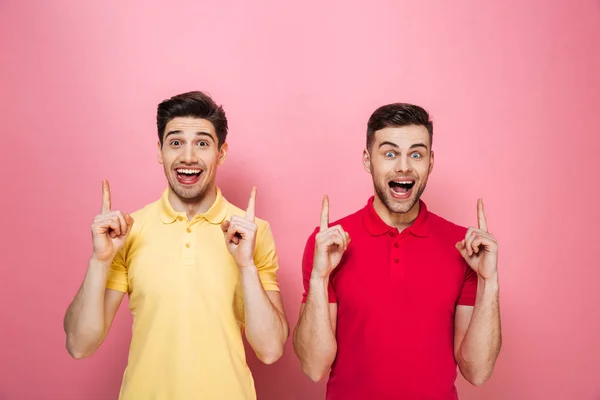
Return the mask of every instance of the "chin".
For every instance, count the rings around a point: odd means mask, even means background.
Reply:
[[[417,203],[417,199],[410,198],[405,200],[399,200],[392,198],[388,198],[383,202],[389,210],[395,213],[407,213],[412,210],[416,203]]]
[[[202,199],[206,193],[206,189],[205,185],[184,186],[177,182],[172,182],[170,185],[172,190],[180,199],[185,200],[195,200]]]

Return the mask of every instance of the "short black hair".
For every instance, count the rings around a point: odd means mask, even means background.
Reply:
[[[370,150],[374,140],[374,135],[376,131],[389,127],[399,127],[413,125],[417,125],[424,126],[429,133],[431,144],[433,139],[433,124],[427,111],[423,108],[414,104],[404,103],[393,103],[379,107],[370,117],[367,126],[367,136],[366,140],[367,148]]]
[[[161,146],[163,145],[164,132],[168,122],[177,117],[190,117],[208,120],[212,123],[215,129],[218,141],[218,147],[225,143],[228,131],[228,125],[226,115],[222,106],[216,104],[210,96],[201,91],[192,91],[179,94],[161,102],[158,106],[157,113],[157,124],[159,141]]]

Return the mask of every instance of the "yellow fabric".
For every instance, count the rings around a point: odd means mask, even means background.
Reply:
[[[188,221],[186,214],[177,212],[169,205],[167,188],[160,199],[133,213],[134,224],[125,245],[113,261],[106,287],[128,293],[130,310],[133,317],[132,337],[128,362],[124,375],[119,400],[208,400],[215,399],[238,400],[256,399],[254,381],[246,362],[242,336],[244,317],[242,290],[239,269],[226,247],[220,223],[234,215],[243,216],[245,212],[229,203],[218,188],[216,201],[207,212]],[[273,236],[269,225],[266,221],[256,218],[258,229],[256,242],[255,261],[264,290],[279,290],[276,274],[278,263]]]

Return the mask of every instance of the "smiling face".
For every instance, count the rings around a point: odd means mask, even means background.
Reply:
[[[432,170],[434,162],[433,152],[431,150],[431,139],[427,128],[421,125],[406,125],[408,126],[387,127],[374,132],[374,136],[369,149],[365,150],[363,156],[363,163],[365,168],[372,176],[376,195],[375,202],[376,209],[383,205],[389,213],[414,214],[418,213],[418,207],[415,207],[425,189],[429,175]]]
[[[205,198],[206,194],[214,192],[216,185],[216,175],[217,167],[223,163],[227,154],[227,144],[223,143],[219,148],[217,136],[213,124],[209,121],[204,119],[191,117],[177,117],[170,120],[165,127],[162,144],[159,142],[158,156],[163,168],[171,190],[181,202],[188,203],[200,202]]]

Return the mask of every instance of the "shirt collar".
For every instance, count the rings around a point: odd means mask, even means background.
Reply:
[[[196,215],[195,218],[203,218],[213,224],[219,224],[223,222],[226,216],[228,202],[222,194],[220,188],[216,187],[217,193],[215,201],[209,209],[205,213]],[[167,224],[172,223],[180,217],[183,219],[187,219],[186,212],[178,212],[173,209],[168,199],[170,189],[168,186],[163,192],[160,201],[161,206],[160,209],[161,219],[163,223]]]
[[[368,201],[363,214],[363,219],[367,230],[371,235],[376,236],[385,234],[393,230],[397,229],[386,224],[377,213],[374,208],[374,195]],[[428,211],[425,203],[421,200],[419,200],[419,212],[417,217],[411,226],[405,229],[408,232],[418,237],[427,237],[429,232],[427,221],[429,212]]]

